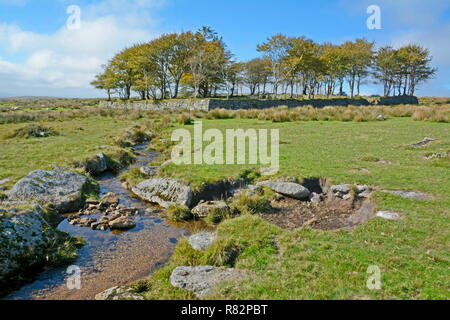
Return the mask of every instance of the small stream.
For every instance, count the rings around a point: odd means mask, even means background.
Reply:
[[[67,267],[43,272],[36,276],[35,280],[7,296],[6,300],[93,300],[96,294],[114,286],[123,285],[146,277],[168,261],[179,239],[186,237],[190,234],[188,229],[171,225],[159,216],[154,214],[144,213],[151,205],[134,197],[126,190],[122,188],[119,176],[108,172],[97,179],[101,192],[100,196],[110,192],[116,193],[120,200],[120,204],[140,209],[140,215],[132,217],[138,226],[127,232],[118,233],[98,231],[71,225],[65,219],[57,228],[76,236],[82,236],[88,243],[78,251],[79,259],[72,264],[81,268],[81,290],[68,290],[66,283],[70,275],[66,273]],[[127,170],[133,167],[146,165],[154,160],[157,154],[146,150],[150,144],[146,143],[134,147],[137,154],[137,162]]]

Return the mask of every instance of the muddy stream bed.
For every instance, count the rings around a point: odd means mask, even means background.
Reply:
[[[18,300],[93,300],[95,295],[111,287],[126,284],[146,277],[168,261],[179,239],[190,235],[188,228],[177,227],[170,224],[158,215],[144,212],[152,206],[132,196],[129,191],[122,188],[119,176],[111,173],[106,173],[97,179],[100,186],[101,196],[109,192],[115,193],[119,198],[122,205],[140,209],[140,215],[133,217],[137,225],[133,230],[120,233],[97,231],[86,228],[70,225],[66,219],[57,228],[76,236],[81,236],[88,242],[78,253],[80,258],[72,264],[81,268],[81,289],[69,290],[66,283],[70,275],[66,273],[67,267],[42,272],[35,277],[33,282],[25,285],[20,289],[8,295],[5,299]],[[147,151],[148,144],[136,145],[137,161],[128,170],[133,167],[146,165],[154,160],[156,156],[155,152]]]

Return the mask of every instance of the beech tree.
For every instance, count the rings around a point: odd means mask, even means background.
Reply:
[[[257,46],[257,50],[263,53],[265,58],[270,61],[271,73],[272,71],[273,86],[275,98],[277,98],[278,88],[282,79],[283,71],[285,60],[288,55],[289,45],[289,41],[287,37],[281,34],[279,34],[267,39],[265,43]]]
[[[429,50],[418,45],[412,44],[396,49],[389,46],[381,47],[378,51],[375,58],[374,75],[378,82],[384,85],[384,96],[395,95],[408,95],[413,96],[418,85],[426,81],[434,76],[437,70],[430,66],[432,59]]]
[[[364,39],[358,39],[338,45],[331,43],[320,44],[303,36],[291,38],[278,33],[256,47],[262,56],[246,62],[232,61],[233,56],[222,39],[215,31],[208,27],[204,27],[195,32],[171,33],[163,35],[147,43],[140,43],[125,49],[114,56],[91,83],[96,88],[106,91],[109,99],[116,94],[123,99],[130,99],[132,91],[138,93],[141,99],[160,99],[177,98],[181,87],[184,94],[191,94],[195,97],[209,97],[224,94],[229,97],[243,92],[243,86],[248,87],[250,95],[265,94],[267,86],[271,84],[273,95],[277,98],[280,91],[293,99],[295,91],[311,98],[320,93],[331,97],[337,90],[342,97],[344,83],[347,82],[351,97],[360,96],[360,87],[370,76],[383,86],[383,95],[414,95],[418,86],[434,76],[436,69],[431,67],[432,58],[428,49],[414,44],[395,49],[389,46],[381,47],[375,52],[374,48],[375,44]]]
[[[243,66],[245,70],[244,76],[244,80],[245,84],[249,87],[251,95],[255,95],[257,88],[258,90],[258,95],[261,95],[261,85],[263,88],[262,93],[265,94],[265,89],[270,77],[270,61],[260,58],[256,58],[252,60],[247,62]]]

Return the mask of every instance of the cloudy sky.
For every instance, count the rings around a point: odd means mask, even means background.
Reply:
[[[105,94],[88,85],[94,76],[115,53],[132,44],[149,40],[165,32],[195,30],[206,24],[219,32],[238,60],[246,60],[258,56],[256,45],[262,42],[269,36],[280,32],[290,36],[304,35],[318,42],[329,41],[337,43],[361,37],[376,41],[379,46],[388,44],[398,46],[414,42],[428,47],[434,57],[433,65],[439,68],[438,76],[420,88],[417,95],[440,96],[450,96],[450,2],[446,0],[322,0],[315,1],[289,0],[97,0],[0,0],[0,97],[34,95],[68,97],[99,97]],[[374,4],[381,8],[381,30],[369,30],[366,25],[368,6]],[[72,14],[67,12],[72,5],[80,7],[81,24],[79,29],[68,28],[67,22]],[[381,93],[381,88],[369,82],[363,87],[363,93],[370,94]]]

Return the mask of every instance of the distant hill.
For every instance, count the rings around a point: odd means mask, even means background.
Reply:
[[[0,101],[12,101],[10,100],[18,101],[22,101],[39,100],[53,100],[60,99],[62,98],[55,97],[37,96],[23,96],[21,97],[0,97]]]

